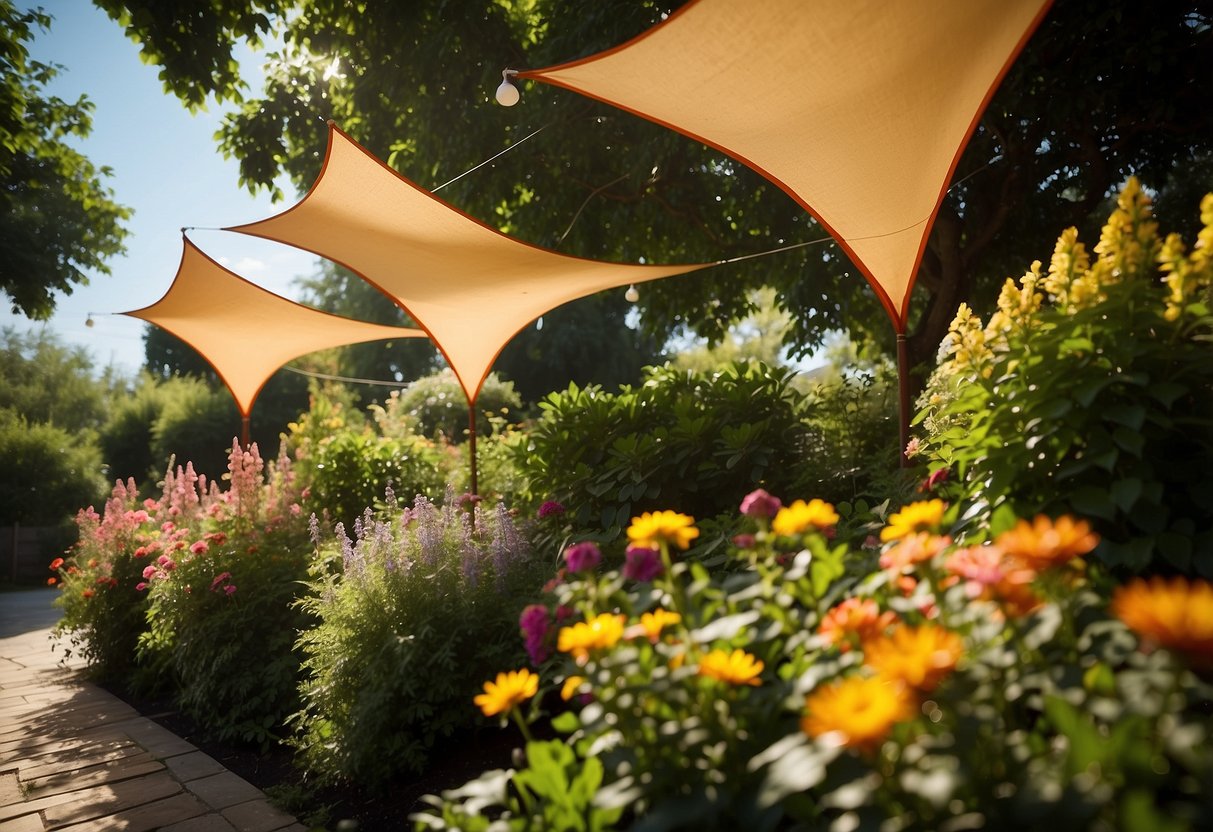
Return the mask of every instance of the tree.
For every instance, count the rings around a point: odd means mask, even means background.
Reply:
[[[678,3],[543,0],[452,4],[433,0],[413,4],[264,1],[249,6],[206,0],[149,13],[152,0],[99,0],[154,60],[197,48],[197,67],[164,61],[166,84],[190,103],[210,93],[237,99],[244,93],[237,80],[220,78],[236,38],[280,31],[285,47],[269,56],[265,89],[227,118],[219,136],[222,149],[238,158],[246,186],[268,189],[283,170],[302,186],[314,180],[327,116],[411,178],[428,187],[447,181],[541,127],[522,147],[442,189],[443,198],[515,236],[572,254],[624,261],[707,262],[819,238],[822,231],[783,192],[748,169],[664,128],[544,84],[526,89],[526,107],[505,111],[489,99],[503,67],[544,66],[610,48],[654,24]],[[994,98],[960,163],[928,244],[911,309],[910,351],[913,363],[930,361],[959,302],[988,298],[1025,257],[1048,257],[1057,227],[1096,224],[1103,200],[1132,172],[1166,190],[1159,209],[1173,201],[1180,216],[1191,216],[1189,171],[1210,169],[1213,112],[1204,101],[1209,82],[1213,14],[1200,2],[1069,0],[1055,4]],[[685,324],[714,342],[752,309],[750,289],[766,284],[777,289],[778,305],[793,316],[788,344],[798,356],[813,350],[834,329],[892,348],[892,332],[874,294],[835,246],[825,244],[723,266],[653,285],[643,294],[644,326],[659,335]],[[197,6],[219,10],[215,20],[195,21]]]
[[[108,274],[107,259],[122,252],[126,231],[121,225],[132,213],[112,199],[113,193],[102,181],[112,173],[107,167],[98,168],[65,141],[71,137],[84,138],[90,133],[92,104],[83,96],[73,103],[45,95],[43,87],[58,74],[59,67],[30,59],[27,46],[36,29],[47,30],[52,18],[40,10],[18,11],[10,0],[0,0],[0,216],[0,290],[10,298],[13,311],[35,319],[47,319],[55,308],[55,292],[71,293],[73,285],[88,283],[85,269]]]

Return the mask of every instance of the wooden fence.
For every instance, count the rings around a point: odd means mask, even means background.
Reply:
[[[18,584],[45,584],[46,579],[53,576],[48,564],[55,558],[62,556],[72,541],[70,537],[71,530],[60,526],[14,526],[0,526],[0,580]]]

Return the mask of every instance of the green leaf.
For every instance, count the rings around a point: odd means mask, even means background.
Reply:
[[[1143,488],[1142,480],[1135,478],[1125,478],[1113,482],[1110,487],[1110,494],[1113,501],[1123,512],[1129,512],[1142,494]]]

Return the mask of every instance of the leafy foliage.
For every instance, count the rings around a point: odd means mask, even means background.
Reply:
[[[382,520],[368,514],[356,523],[354,541],[338,525],[335,539],[322,543],[313,567],[311,592],[301,604],[319,622],[299,637],[306,676],[300,689],[303,709],[292,718],[296,731],[293,741],[307,770],[324,780],[350,780],[375,789],[403,771],[421,773],[439,744],[473,728],[475,721],[465,707],[479,680],[489,669],[522,655],[511,628],[537,575],[531,552],[504,507],[462,509],[449,490],[442,508],[419,496],[410,509],[389,505]]]
[[[976,502],[974,517],[990,517],[996,533],[1010,514],[1077,512],[1093,517],[1104,539],[1100,554],[1107,564],[1131,570],[1169,569],[1213,575],[1213,493],[1207,473],[1213,465],[1213,361],[1208,286],[1213,277],[1213,196],[1207,197],[1201,213],[1205,226],[1190,256],[1177,234],[1161,240],[1146,197],[1131,179],[1103,231],[1093,262],[1071,228],[1059,238],[1047,273],[1037,261],[1018,284],[1009,279],[987,327],[963,306],[945,348],[949,357],[932,378],[923,399],[924,450],[932,468],[952,467],[957,474],[950,493]]]
[[[90,135],[92,104],[83,96],[73,103],[45,94],[45,87],[58,73],[59,67],[30,59],[27,45],[38,29],[49,29],[51,18],[41,9],[18,9],[11,0],[0,0],[0,213],[5,219],[0,229],[0,290],[9,296],[14,311],[36,319],[47,319],[55,308],[55,292],[71,293],[73,285],[87,283],[86,269],[108,274],[107,259],[122,252],[126,232],[120,224],[131,216],[131,210],[114,203],[112,190],[103,183],[112,171],[96,167],[71,144]]]
[[[443,439],[453,444],[466,437],[469,426],[469,418],[467,398],[453,372],[447,368],[416,380],[403,390],[391,393],[383,407],[375,409],[377,421],[386,433],[395,434],[407,422],[416,434],[434,439]],[[523,404],[511,381],[502,381],[495,373],[488,376],[478,395],[475,406],[478,435],[491,433],[490,414],[508,415],[513,411],[516,415]]]
[[[576,815],[566,828],[783,828],[1018,829],[1027,824],[1065,823],[1078,829],[1199,829],[1211,821],[1205,786],[1213,772],[1207,663],[1213,656],[1213,634],[1203,625],[1145,625],[1152,615],[1179,624],[1182,603],[1206,604],[1213,585],[1194,586],[1191,595],[1139,599],[1136,611],[1116,589],[1112,616],[1106,606],[1113,587],[1080,560],[1095,542],[1082,523],[1063,518],[981,548],[939,534],[940,524],[962,513],[933,503],[910,504],[872,528],[886,542],[879,554],[830,541],[834,512],[825,503],[757,512],[748,498],[752,545],[729,550],[738,568],[710,575],[695,558],[675,559],[671,538],[657,536],[663,570],[649,582],[611,570],[579,573],[556,585],[549,604],[571,612],[556,640],[560,654],[540,668],[540,695],[510,704],[523,732],[546,712],[566,740],[526,744],[526,760],[513,769],[495,771],[430,801],[432,808],[412,818],[419,829],[486,829],[537,829],[550,817]],[[968,568],[987,556],[1002,577]]]
[[[527,430],[526,441],[516,445],[517,463],[528,481],[532,501],[555,500],[567,506],[577,528],[620,529],[634,514],[663,505],[709,517],[734,505],[755,481],[773,489],[795,479],[808,436],[801,398],[790,386],[791,372],[754,364],[734,364],[714,372],[694,373],[666,367],[650,368],[642,385],[622,388],[618,394],[605,393],[595,386],[582,389],[572,384],[565,392],[553,393],[539,404],[544,415]]]

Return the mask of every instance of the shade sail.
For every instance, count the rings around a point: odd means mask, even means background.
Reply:
[[[496,357],[512,337],[533,320],[563,303],[609,288],[644,282],[696,270],[711,264],[657,266],[607,263],[564,255],[513,239],[466,215],[392,170],[331,123],[323,169],[309,192],[294,207],[266,220],[228,228],[300,247],[344,265],[394,299],[431,336],[460,381],[470,403],[474,401]]]
[[[909,296],[930,228],[962,152],[995,88],[1048,7],[1047,0],[693,0],[661,24],[619,47],[565,65],[519,72],[518,76],[575,90],[671,128],[735,157],[776,183],[822,223],[874,287],[899,333],[904,333]]]
[[[427,336],[422,330],[373,324],[349,319],[306,307],[264,290],[216,263],[186,238],[177,274],[167,292],[158,302],[138,310],[122,313],[160,326],[189,344],[207,360],[230,390],[243,417],[247,418],[258,393],[275,371],[294,358],[321,349],[376,340]]]

